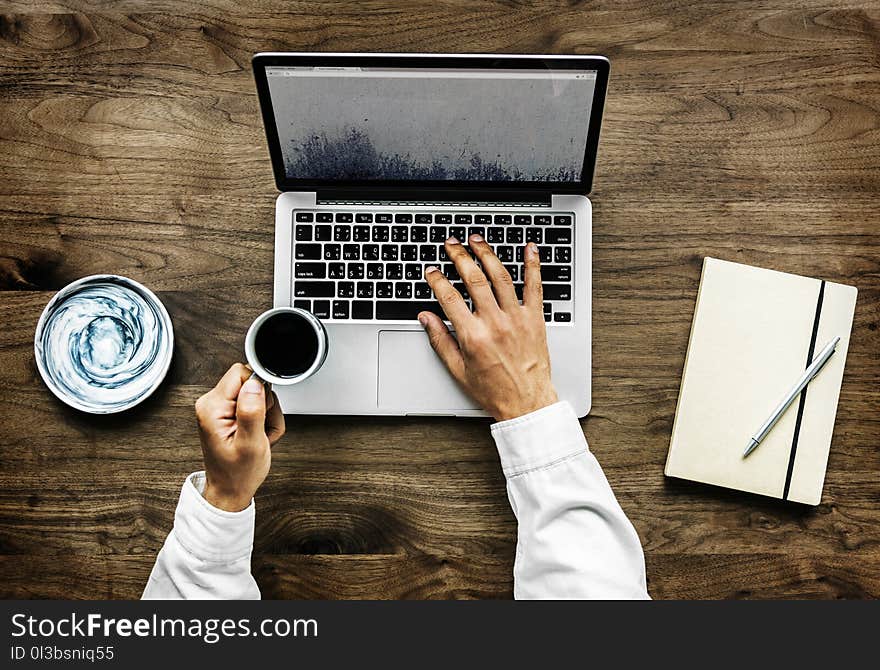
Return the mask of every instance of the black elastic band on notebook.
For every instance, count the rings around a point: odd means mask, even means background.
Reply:
[[[807,393],[807,386],[801,391],[787,470],[782,499],[787,501],[789,492],[793,471],[802,419]],[[805,369],[811,364],[813,358],[824,295],[825,281],[822,279],[820,287],[814,319],[811,337]]]

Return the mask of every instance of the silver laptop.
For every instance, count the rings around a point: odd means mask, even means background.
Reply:
[[[494,249],[521,290],[523,245],[533,240],[540,249],[544,287],[544,311],[556,390],[583,417],[591,404],[591,204],[589,199],[609,69],[604,57],[576,56],[260,53],[252,61],[279,196],[276,203],[274,306],[300,306],[322,319],[329,335],[329,354],[320,372],[301,384],[275,388],[285,413],[304,414],[486,416],[457,386],[434,353],[416,317],[421,309],[442,313],[422,275],[427,265],[438,265],[468,299],[468,295],[444,250],[444,240],[453,235],[465,243],[469,234],[480,233]]]

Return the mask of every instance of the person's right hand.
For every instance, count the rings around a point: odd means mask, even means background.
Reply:
[[[263,384],[258,378],[251,378],[252,369],[238,363],[232,366],[213,389],[198,399],[195,406],[205,464],[206,480],[203,496],[209,503],[223,510],[235,512],[245,509],[268,474],[271,460],[271,448],[285,433],[284,417],[274,391],[268,395]]]
[[[427,331],[432,346],[456,380],[470,396],[499,421],[517,417],[555,403],[557,396],[551,380],[550,363],[543,312],[543,295],[538,249],[532,242],[524,250],[524,292],[522,305],[517,297],[511,277],[501,262],[481,236],[472,235],[468,242],[482,266],[482,271],[458,240],[450,237],[445,244],[446,250],[473,301],[475,311],[471,313],[461,295],[435,266],[426,268],[425,276],[444,312],[456,331],[457,341],[439,316],[430,312],[419,313],[419,320]]]

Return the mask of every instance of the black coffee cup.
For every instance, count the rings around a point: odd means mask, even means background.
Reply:
[[[280,307],[265,312],[256,318],[248,330],[245,341],[245,352],[248,362],[258,377],[267,382],[280,385],[292,385],[307,379],[318,371],[326,358],[328,347],[327,334],[320,320],[308,311],[293,307]]]

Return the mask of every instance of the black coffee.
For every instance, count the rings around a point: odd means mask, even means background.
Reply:
[[[279,377],[294,377],[307,371],[314,363],[318,355],[319,345],[318,337],[312,325],[302,316],[291,313],[279,313],[273,315],[261,324],[255,338],[255,351],[258,361],[268,372]]]

